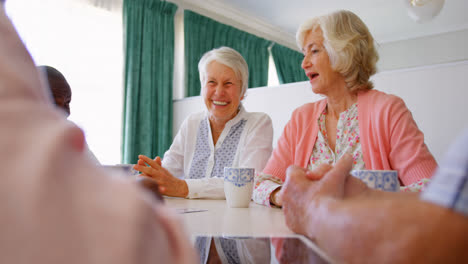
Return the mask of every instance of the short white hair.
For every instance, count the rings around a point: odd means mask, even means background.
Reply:
[[[233,70],[236,75],[241,81],[241,92],[240,97],[242,98],[245,94],[247,90],[249,74],[248,67],[247,63],[240,53],[233,49],[228,47],[221,47],[209,51],[204,54],[200,60],[198,65],[201,87],[203,89],[206,81],[207,71],[206,73],[207,67],[212,61],[216,61],[220,63],[225,65]]]
[[[329,56],[332,69],[340,73],[345,79],[348,88],[352,91],[363,89],[372,89],[373,85],[369,78],[378,71],[376,65],[379,57],[375,46],[373,37],[365,24],[357,15],[350,11],[345,10],[342,10],[310,19],[304,22],[297,31],[296,36],[296,43],[301,49],[306,35],[310,32],[320,28],[324,39],[323,44]]]

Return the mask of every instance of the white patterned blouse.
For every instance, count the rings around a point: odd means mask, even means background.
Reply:
[[[273,129],[270,117],[264,113],[254,112],[248,113],[241,104],[239,112],[234,118],[227,122],[216,144],[214,146],[208,118],[208,111],[191,114],[182,124],[170,148],[164,155],[162,166],[167,169],[176,177],[186,180],[189,191],[187,198],[201,198],[224,199],[223,180],[223,173],[224,167],[244,167],[255,168],[256,172],[262,171],[272,152]]]

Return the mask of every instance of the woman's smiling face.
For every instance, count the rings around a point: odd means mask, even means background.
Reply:
[[[202,95],[210,117],[210,121],[223,122],[225,123],[235,117],[237,114],[240,102],[244,98],[241,95],[242,85],[241,81],[230,67],[216,61],[211,61],[206,68],[206,78],[202,90]]]

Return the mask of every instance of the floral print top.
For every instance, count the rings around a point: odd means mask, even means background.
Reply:
[[[348,153],[352,155],[354,162],[352,170],[366,170],[364,163],[360,138],[358,116],[358,106],[355,102],[349,109],[341,113],[337,125],[335,148],[334,152],[330,147],[328,143],[325,121],[327,113],[327,107],[322,113],[317,121],[319,130],[312,154],[309,161],[308,169],[313,170],[322,164],[327,164],[334,165],[340,159],[343,154]],[[253,194],[253,200],[258,203],[271,207],[270,198],[271,193],[282,185],[281,179],[265,174],[261,173],[256,175],[255,184],[255,190]],[[424,190],[431,180],[423,179],[408,186],[402,186],[399,190],[407,192],[420,192]]]
[[[343,154],[348,153],[352,155],[354,161],[353,170],[362,170],[366,168],[363,160],[362,149],[360,142],[358,116],[358,111],[357,102],[348,109],[340,114],[337,126],[335,147],[335,151],[331,149],[328,143],[325,121],[327,113],[327,108],[324,109],[323,113],[319,116],[318,123],[318,127],[319,129],[316,142],[310,159],[308,169],[313,170],[317,168],[320,164],[328,164],[333,165],[340,159]]]

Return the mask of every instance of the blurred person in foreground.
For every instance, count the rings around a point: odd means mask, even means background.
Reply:
[[[53,67],[45,65],[37,67],[40,72],[46,77],[49,89],[52,94],[53,99],[56,106],[64,112],[67,118],[68,118],[71,112],[70,109],[70,105],[72,97],[72,92],[69,84],[65,78],[62,73]],[[92,160],[95,164],[100,165],[100,163],[94,154],[89,148],[86,142],[85,148],[87,156]]]
[[[374,90],[370,78],[376,71],[376,64],[378,57],[373,38],[367,27],[358,16],[349,11],[338,11],[311,19],[301,25],[297,33],[297,42],[304,55],[302,67],[309,79],[313,92],[324,96],[325,99],[304,105],[295,110],[286,126],[270,159],[256,182],[253,198],[259,204],[282,206],[281,200],[276,196],[286,176],[286,169],[291,165],[296,165],[313,171],[322,164],[333,164],[348,152],[353,157],[352,170],[396,170],[404,191],[421,191],[438,165],[424,142],[424,135],[418,128],[403,100],[396,96]]]
[[[2,215],[0,222],[0,263],[123,263],[194,263],[196,257],[174,214],[156,201],[136,184],[116,175],[112,177],[107,171],[97,166],[83,156],[85,141],[83,132],[63,117],[53,106],[47,89],[30,56],[5,13],[3,0],[0,4],[0,172],[2,179],[0,186],[0,211]]]
[[[294,165],[288,168],[286,181],[280,193],[287,225],[295,232],[306,236],[313,240],[331,257],[341,263],[468,263],[468,129],[451,147],[427,188],[422,193],[386,192],[369,188],[359,180],[349,174],[352,167],[352,157],[348,155],[343,156],[334,167],[322,165],[311,172]]]

